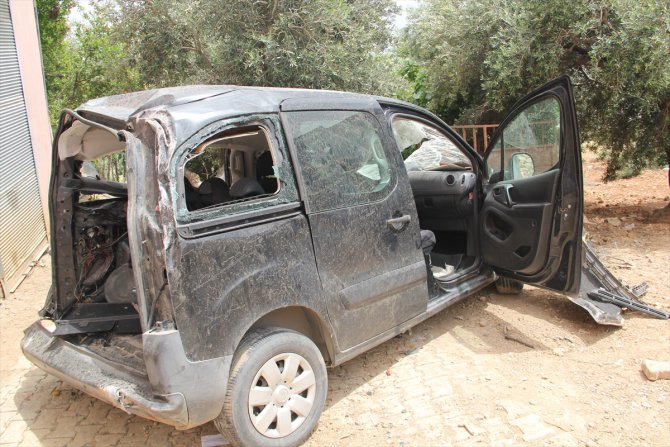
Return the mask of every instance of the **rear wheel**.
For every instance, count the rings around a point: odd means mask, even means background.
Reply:
[[[276,328],[258,330],[246,336],[235,354],[224,407],[215,424],[227,440],[234,445],[241,445],[282,447],[300,445],[308,438],[314,429],[323,409],[327,392],[327,373],[321,353],[311,340],[297,332]]]
[[[524,285],[523,283],[512,279],[503,277],[499,277],[495,282],[495,286],[498,293],[503,294],[511,294],[516,295],[521,293]]]

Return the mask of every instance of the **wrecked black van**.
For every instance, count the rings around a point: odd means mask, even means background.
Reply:
[[[233,445],[295,446],[307,439],[317,424],[327,394],[327,366],[338,365],[400,333],[495,281],[505,291],[518,291],[524,282],[563,292],[608,324],[621,323],[579,291],[582,265],[582,187],[579,137],[570,80],[563,76],[521,100],[499,128],[483,158],[439,118],[425,110],[398,100],[341,92],[226,86],[199,86],[161,89],[97,99],[62,114],[54,145],[50,199],[53,284],[38,321],[28,329],[21,345],[26,356],[41,368],[88,393],[127,412],[184,429],[212,421]],[[116,156],[114,167],[100,161]]]

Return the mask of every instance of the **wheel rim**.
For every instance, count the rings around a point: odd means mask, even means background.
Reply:
[[[315,376],[312,368],[305,358],[295,353],[282,353],[267,361],[256,374],[249,393],[248,411],[252,424],[259,433],[270,438],[281,438],[289,435],[302,425],[310,413],[312,409],[316,392],[316,385]]]

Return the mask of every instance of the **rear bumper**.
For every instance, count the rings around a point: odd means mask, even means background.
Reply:
[[[92,396],[126,412],[183,429],[190,428],[212,420],[220,413],[224,400],[231,357],[227,357],[200,362],[189,362],[185,357],[178,330],[143,334],[144,354],[148,375],[135,374],[119,367],[97,355],[48,332],[38,322],[26,329],[21,345],[24,355],[38,367]]]

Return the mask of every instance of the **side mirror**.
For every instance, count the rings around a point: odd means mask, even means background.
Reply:
[[[512,154],[508,163],[508,171],[511,179],[518,179],[527,178],[533,176],[535,172],[535,168],[533,158],[527,153],[521,152]]]

